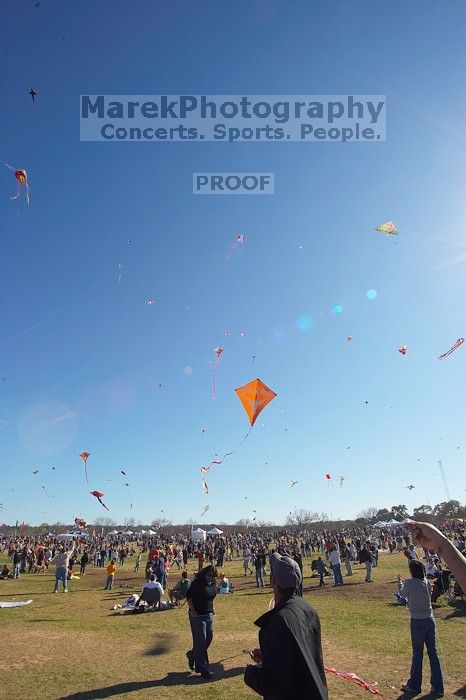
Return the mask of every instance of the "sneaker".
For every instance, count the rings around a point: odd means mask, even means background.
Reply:
[[[405,692],[405,693],[409,693],[415,695],[416,695],[420,693],[420,689],[419,691],[414,689],[407,683],[406,683],[401,686],[401,690]]]
[[[444,692],[442,691],[438,691],[431,687],[431,693],[437,697],[444,697]]]
[[[66,587],[64,590],[64,593],[68,593],[68,589]]]
[[[58,592],[58,590],[55,590],[52,592],[57,594]]]

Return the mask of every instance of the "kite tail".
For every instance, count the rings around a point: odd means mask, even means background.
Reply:
[[[87,470],[87,460],[85,460],[84,463],[85,471],[85,475],[86,481],[89,485],[89,482]]]
[[[11,200],[15,200],[19,197],[20,193],[20,183],[18,183],[17,191],[16,195],[9,196]]]
[[[360,687],[368,691],[374,695],[378,695],[384,700],[386,700],[385,696],[383,695],[377,687],[378,683],[368,683],[354,673],[337,670],[336,668],[332,667],[324,666],[326,672],[331,673],[345,680],[347,680],[356,684]]]
[[[218,356],[217,354],[216,358],[212,373],[212,399],[216,399],[216,376],[219,364],[220,358],[219,354]]]
[[[99,501],[104,508],[108,511],[109,511],[109,509],[103,502],[99,497],[98,499]]]

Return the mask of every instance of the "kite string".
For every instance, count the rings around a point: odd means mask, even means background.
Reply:
[[[399,229],[401,233],[404,233],[430,239],[455,245],[466,248],[466,244],[462,243],[459,241],[454,241],[450,239],[446,239],[439,237],[432,236],[424,234],[403,229]]]
[[[4,348],[19,339],[23,337],[50,320],[58,316],[99,286],[109,277],[114,274],[114,267],[112,270],[106,273],[95,282],[94,282],[76,297],[58,309],[47,316],[41,319],[28,328],[0,344],[0,348]]]
[[[50,392],[33,402],[30,406],[35,406],[48,399],[64,386],[71,381],[82,372],[82,370],[91,364],[99,357],[106,352],[122,337],[138,322],[144,312],[144,308],[125,328],[112,339],[112,341],[102,348],[90,358],[80,366],[64,380],[53,388]],[[10,424],[19,418],[23,414],[24,408],[8,421],[6,421],[4,425]]]

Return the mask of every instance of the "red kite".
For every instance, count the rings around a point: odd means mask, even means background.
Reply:
[[[245,410],[249,418],[251,426],[253,426],[258,416],[268,403],[278,395],[265,385],[260,379],[256,379],[243,386],[236,389],[235,390],[242,403]]]
[[[438,357],[439,360],[447,358],[450,355],[464,343],[464,338],[459,338],[448,351],[442,354]]]
[[[97,498],[97,499],[105,509],[109,511],[109,508],[105,505],[101,499],[105,494],[101,492],[95,490],[95,491],[90,492],[90,494]]]
[[[406,355],[408,351],[408,347],[406,345],[402,345],[399,349],[398,347],[398,352],[402,354],[402,355]]]
[[[79,455],[84,462],[85,470],[85,475],[87,483],[89,483],[87,471],[87,461],[90,455],[90,453],[84,451]]]

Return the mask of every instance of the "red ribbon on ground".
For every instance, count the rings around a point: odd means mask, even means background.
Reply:
[[[337,670],[336,668],[332,667],[324,666],[324,668],[327,673],[331,673],[343,679],[353,682],[373,694],[381,696],[385,700],[385,697],[380,691],[377,687],[378,683],[368,683],[354,673]]]

